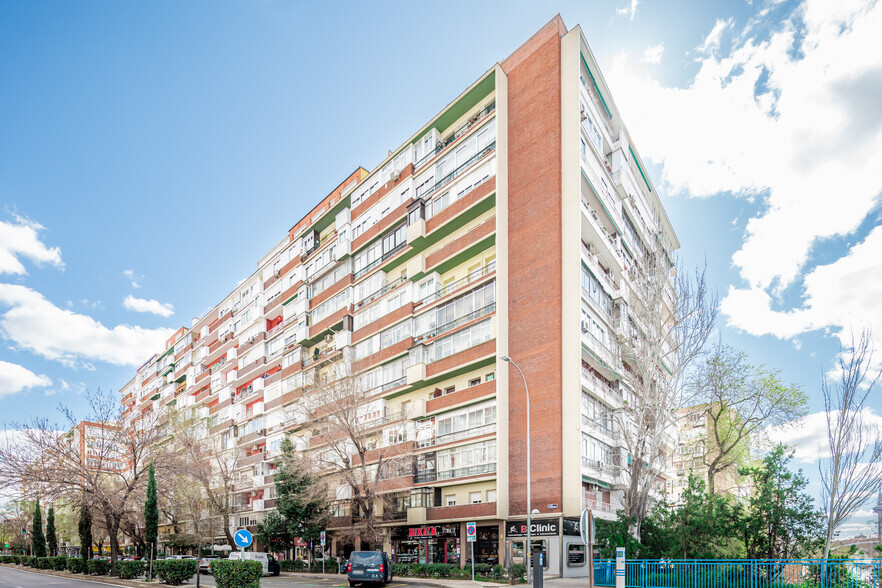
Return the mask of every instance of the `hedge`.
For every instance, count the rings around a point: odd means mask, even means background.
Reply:
[[[37,557],[35,563],[34,567],[38,569],[51,569],[52,567],[51,563],[48,557],[43,556],[41,557]]]
[[[522,564],[512,564],[509,569],[509,575],[511,579],[512,583],[518,583],[524,580],[526,575],[527,571],[526,565]]]
[[[260,580],[263,569],[261,563],[256,561],[244,561],[224,559],[211,560],[210,569],[218,588],[260,588]]]
[[[49,558],[52,569],[58,571],[62,571],[66,569],[66,563],[68,558],[65,556],[54,556]]]
[[[36,568],[36,563],[37,557],[35,556],[26,556],[26,561],[25,565],[30,566],[28,567]]]
[[[79,557],[75,557],[71,558],[68,558],[66,562],[67,571],[74,573],[81,574],[85,573],[85,564],[83,559]]]
[[[88,574],[103,576],[109,574],[111,567],[111,563],[109,560],[89,559],[87,566]]]
[[[18,556],[8,555],[0,555],[0,563],[9,564],[17,564],[18,562]]]
[[[136,579],[145,573],[146,567],[146,562],[142,561],[117,561],[117,572],[120,578],[125,579]]]
[[[463,569],[455,564],[435,563],[433,564],[392,564],[392,570],[393,576],[406,577],[448,578],[471,579],[471,565],[467,564]],[[504,575],[504,568],[500,565],[491,566],[490,564],[481,563],[474,566],[476,577],[497,580],[502,579]]]
[[[178,585],[191,579],[197,573],[197,560],[189,559],[165,559],[154,561],[153,568],[153,572],[163,583],[171,585]]]
[[[314,562],[310,564],[301,560],[282,560],[279,562],[281,571],[290,572],[303,572],[322,573],[322,562]],[[339,564],[336,559],[328,559],[325,564],[325,573],[338,573],[339,568]]]

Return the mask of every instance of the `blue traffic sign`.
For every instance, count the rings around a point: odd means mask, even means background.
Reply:
[[[252,534],[247,530],[243,529],[236,532],[234,536],[234,540],[237,546],[243,548],[250,546],[253,540]]]
[[[473,522],[466,523],[466,528],[467,542],[474,542],[476,539],[476,524],[477,523]]]

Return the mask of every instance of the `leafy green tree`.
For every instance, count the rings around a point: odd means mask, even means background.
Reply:
[[[788,468],[793,453],[787,454],[785,446],[778,444],[757,466],[739,469],[739,473],[751,479],[752,490],[748,505],[740,519],[739,530],[742,535],[747,557],[753,559],[784,559],[804,557],[817,553],[824,543],[824,532],[823,515],[815,507],[813,498],[806,493],[807,481],[801,470],[795,473]]]
[[[671,522],[674,528],[672,534],[673,543],[676,547],[675,552],[671,553],[672,557],[711,559],[729,558],[741,556],[742,552],[738,536],[738,522],[742,512],[736,501],[726,496],[708,493],[704,481],[690,473],[686,488],[681,494],[680,503],[671,517]]]
[[[799,386],[782,382],[779,372],[763,365],[757,366],[750,364],[746,354],[729,346],[718,344],[706,361],[699,365],[689,384],[687,402],[692,405],[691,414],[702,416],[701,421],[707,423],[706,433],[694,441],[707,469],[707,493],[715,495],[717,478],[723,472],[731,472],[748,465],[750,443],[756,443],[768,426],[790,426],[808,413],[808,396]]]
[[[84,561],[84,565],[93,557],[92,550],[93,539],[92,536],[92,521],[91,512],[87,504],[83,504],[80,511],[80,517],[78,523],[78,532],[80,540],[81,550],[81,555]]]
[[[54,507],[50,505],[47,513],[46,536],[48,555],[53,557],[57,556],[58,540],[55,525]]]
[[[595,519],[595,544],[602,558],[615,558],[616,547],[625,547],[628,558],[642,556],[643,546],[630,532],[634,522],[633,518],[627,516],[623,510],[618,510],[616,520],[608,521],[600,519]]]
[[[158,526],[159,516],[157,495],[154,466],[151,462],[148,468],[148,478],[144,511],[146,556],[155,558],[156,554],[158,535]]]
[[[318,539],[322,530],[326,528],[330,518],[326,488],[310,472],[308,467],[296,452],[291,440],[285,439],[282,444],[280,457],[277,461],[277,470],[274,476],[274,481],[277,493],[276,505],[278,512],[288,527],[290,538],[299,537],[305,541]]]
[[[286,550],[294,546],[295,537],[292,533],[292,524],[275,510],[267,513],[263,521],[258,523],[256,535],[257,539],[266,546],[268,550],[274,552]]]
[[[37,557],[46,557],[46,542],[42,526],[42,517],[39,499],[38,499],[35,504],[32,522],[32,536],[33,554]]]

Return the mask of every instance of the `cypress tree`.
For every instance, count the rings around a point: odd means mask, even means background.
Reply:
[[[144,508],[145,526],[145,542],[146,556],[155,558],[156,554],[158,530],[158,521],[159,517],[154,467],[152,462],[148,469],[148,477],[145,506]]]
[[[37,557],[46,557],[46,542],[42,527],[42,518],[39,500],[39,498],[35,504],[32,526],[32,535],[33,555]]]
[[[91,514],[87,505],[81,506],[80,517],[78,524],[78,530],[81,546],[81,556],[85,562],[92,558],[92,523]]]
[[[57,556],[57,550],[58,544],[55,526],[54,508],[50,505],[47,513],[46,536],[47,551],[49,556]]]

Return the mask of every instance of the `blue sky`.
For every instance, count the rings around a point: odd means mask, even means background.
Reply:
[[[229,291],[310,207],[358,166],[372,167],[462,90],[559,12],[568,26],[581,25],[660,192],[682,244],[680,254],[687,267],[707,263],[709,277],[722,298],[720,337],[809,391],[811,412],[821,411],[820,373],[831,368],[848,325],[874,324],[882,335],[882,225],[878,200],[882,184],[882,64],[877,41],[882,31],[882,4],[854,2],[660,2],[621,0],[610,2],[299,3],[289,2],[5,2],[0,9],[0,332],[0,409],[6,422],[52,413],[59,401],[84,410],[83,390],[122,387],[167,331],[189,323]],[[820,421],[816,416],[795,438],[805,467],[813,471]]]

